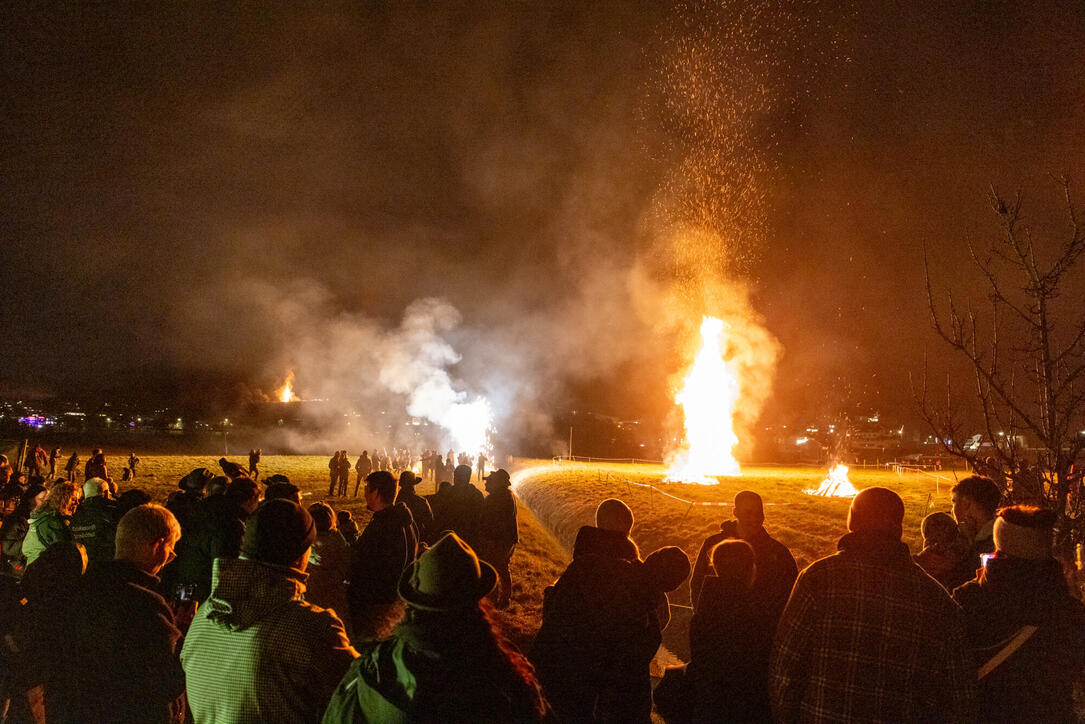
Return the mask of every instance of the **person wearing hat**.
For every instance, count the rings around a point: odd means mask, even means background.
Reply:
[[[410,511],[415,524],[419,541],[425,541],[432,532],[434,516],[429,504],[425,498],[417,494],[415,489],[420,480],[411,470],[404,470],[400,475],[398,480],[399,490],[395,499],[396,504],[404,504]]]
[[[508,608],[512,587],[510,564],[514,548],[519,541],[517,523],[517,501],[511,490],[511,478],[505,469],[498,469],[484,478],[487,495],[482,504],[478,537],[480,556],[497,570],[499,583],[494,602],[498,609]]]
[[[348,641],[341,619],[332,611],[315,607],[302,600],[311,546],[318,534],[312,517],[302,506],[282,498],[264,502],[247,521],[240,559],[220,558],[215,561],[211,596],[199,610],[187,633],[181,654],[192,716],[196,724],[219,722],[311,722],[318,719],[334,689],[357,654]]]
[[[323,716],[323,723],[374,722],[393,724],[410,721],[457,722],[534,722],[551,720],[549,709],[527,661],[495,630],[482,601],[495,585],[497,575],[493,568],[479,559],[469,545],[453,532],[442,537],[401,574],[396,588],[406,607],[405,617],[388,640],[366,644],[336,689]]]
[[[171,587],[170,592],[181,590],[187,599],[203,602],[211,592],[213,563],[218,558],[236,558],[240,552],[246,525],[245,520],[256,508],[261,497],[258,483],[245,476],[230,482],[224,494],[209,496],[200,505],[197,520],[183,536],[177,548],[177,559],[165,577]]]
[[[83,489],[84,500],[72,517],[69,528],[73,539],[83,544],[86,549],[89,562],[95,563],[113,560],[117,521],[115,502],[109,499],[109,487],[107,482],[99,478],[93,478],[84,482]]]
[[[205,488],[213,478],[213,473],[206,467],[194,469],[178,481],[178,492],[172,493],[167,501],[166,506],[179,522],[183,532],[190,531],[198,516],[200,504],[203,500]]]
[[[978,697],[979,721],[1075,722],[1073,685],[1085,667],[1085,606],[1072,596],[1053,551],[1053,530],[1057,517],[1053,510],[1019,505],[998,509],[992,529],[995,552],[975,578],[954,590],[953,598],[964,610],[968,640],[979,672]]]

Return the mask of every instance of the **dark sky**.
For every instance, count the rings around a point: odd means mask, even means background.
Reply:
[[[858,3],[795,2],[678,3],[340,3],[5,3],[0,15],[0,134],[4,172],[0,177],[0,328],[10,340],[0,377],[4,393],[77,395],[105,389],[159,395],[267,387],[288,367],[304,366],[323,336],[334,346],[349,329],[392,329],[412,300],[434,296],[450,300],[463,317],[450,339],[464,357],[454,374],[475,390],[512,385],[511,399],[547,405],[585,404],[622,416],[661,415],[670,407],[668,385],[682,358],[676,327],[653,320],[654,297],[639,296],[644,272],[681,289],[688,274],[743,288],[781,349],[766,415],[774,419],[856,403],[899,412],[909,401],[907,374],[940,349],[928,330],[923,293],[922,248],[928,246],[939,281],[968,292],[965,243],[997,231],[984,197],[988,186],[1024,192],[1030,220],[1058,222],[1054,174],[1081,175],[1085,165],[1085,5],[1079,2]],[[698,217],[715,234],[709,251],[684,260],[663,231]]]

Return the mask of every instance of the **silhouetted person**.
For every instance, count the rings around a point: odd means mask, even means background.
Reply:
[[[517,522],[517,502],[510,489],[511,481],[508,472],[499,468],[484,479],[487,495],[482,504],[478,537],[480,556],[494,567],[498,574],[498,585],[494,602],[498,609],[507,608],[510,602],[512,587],[510,564],[514,549],[519,540]]]
[[[341,510],[336,512],[337,527],[349,545],[353,546],[359,535],[359,530],[351,512],[346,510]]]
[[[996,550],[976,579],[955,589],[952,597],[963,607],[969,642],[979,674],[978,694],[979,722],[1074,722],[1074,683],[1085,667],[1085,606],[1071,595],[1058,562],[1052,554],[1053,530],[1057,517],[1054,511],[1027,506],[1014,506],[999,510],[992,530]]]
[[[356,484],[353,497],[358,497],[358,492],[364,480],[373,470],[373,465],[371,460],[368,455],[368,451],[364,450],[355,465],[355,470],[357,474]]]
[[[339,476],[341,451],[337,450],[329,461],[328,465],[329,473],[329,488],[328,497],[334,497],[338,484]]]
[[[130,472],[130,478],[135,479],[138,464],[140,460],[134,453],[135,452],[130,452],[128,459],[128,468]]]
[[[481,480],[485,479],[485,475],[487,458],[480,452],[476,460],[476,472],[477,478]]]
[[[943,512],[934,512],[925,517],[921,525],[924,548],[914,556],[916,563],[950,592],[958,586],[973,578],[975,574],[969,552],[969,540],[960,530],[957,523],[951,515]]]
[[[1002,496],[998,486],[989,478],[978,476],[971,476],[962,480],[952,488],[953,513],[960,529],[970,541],[969,558],[969,566],[973,573],[982,567],[981,555],[993,553],[995,549],[993,537],[995,514]]]
[[[52,479],[56,477],[56,471],[58,460],[61,455],[61,449],[58,447],[54,447],[49,454],[49,469],[48,478]]]
[[[349,456],[346,450],[340,451],[338,482],[338,493],[340,497],[346,497],[348,488],[350,475],[352,468]]]
[[[180,479],[178,483],[178,491],[172,494],[166,504],[167,509],[174,515],[181,527],[183,533],[189,532],[198,518],[200,506],[204,499],[206,486],[215,475],[207,468],[196,468]]]
[[[415,560],[418,550],[415,526],[409,510],[404,504],[394,504],[397,482],[389,471],[377,471],[367,476],[364,492],[367,508],[373,512],[373,516],[352,547],[350,581],[348,589],[348,600],[355,639],[359,641],[377,640],[385,637],[400,615],[396,586],[402,571]]]
[[[259,466],[262,455],[262,449],[252,449],[249,454],[249,475],[253,480],[258,480],[260,475]]]
[[[73,452],[71,456],[69,457],[65,466],[65,472],[68,480],[74,482],[78,473],[80,462],[80,460],[77,452]]]
[[[349,620],[346,587],[346,581],[350,571],[350,546],[337,528],[335,512],[327,503],[317,502],[307,508],[313,518],[317,533],[311,549],[308,570],[309,575],[304,600],[316,606],[333,610],[346,624]]]
[[[743,491],[736,494],[734,501],[734,520],[726,521],[720,525],[720,531],[706,538],[699,550],[690,583],[691,594],[690,600],[695,603],[699,597],[701,584],[710,566],[709,552],[721,541],[734,538],[745,540],[754,549],[756,560],[756,575],[752,593],[772,615],[778,618],[787,600],[798,573],[795,560],[787,547],[770,536],[763,526],[765,516],[761,497],[753,491]]]
[[[884,488],[866,488],[854,496],[848,516],[848,533],[838,543],[839,552],[811,564],[799,575],[779,623],[770,668],[770,689],[776,721],[969,721],[973,719],[975,670],[966,654],[962,615],[945,590],[912,561],[907,545],[901,541],[904,506],[898,494]]]
[[[479,521],[484,495],[470,483],[472,472],[470,466],[462,465],[455,468],[453,486],[449,491],[447,499],[442,505],[442,522],[446,529],[454,531],[469,544],[477,540]]]
[[[399,490],[395,499],[396,504],[404,504],[410,511],[415,524],[419,542],[429,540],[428,536],[432,533],[434,518],[429,504],[425,498],[417,494],[415,489],[419,479],[409,470],[404,470],[399,477]]]

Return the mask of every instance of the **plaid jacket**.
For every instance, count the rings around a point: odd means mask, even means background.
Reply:
[[[912,562],[906,544],[882,537],[851,533],[840,539],[838,553],[813,563],[799,575],[778,626],[770,672],[770,686],[775,716],[781,722],[967,722],[973,719],[975,673],[965,641],[962,613],[943,588]]]

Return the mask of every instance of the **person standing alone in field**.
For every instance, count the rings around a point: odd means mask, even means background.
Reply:
[[[65,471],[67,479],[72,482],[75,482],[80,464],[80,460],[77,452],[73,451],[72,455],[69,457],[65,467]]]
[[[796,562],[787,547],[769,535],[763,526],[765,518],[762,499],[757,493],[750,491],[741,491],[734,498],[734,520],[726,521],[720,525],[720,531],[707,537],[701,546],[694,567],[690,582],[691,595],[690,600],[695,606],[700,596],[700,588],[711,567],[710,552],[718,543],[728,539],[743,540],[750,544],[755,553],[755,576],[752,593],[771,614],[777,620],[787,601],[798,573]]]
[[[888,489],[875,487],[861,490],[852,501],[848,517],[848,532],[838,543],[839,552],[810,564],[799,576],[778,625],[770,667],[769,683],[774,719],[779,722],[816,721],[869,721],[966,722],[974,720],[975,668],[969,660],[961,611],[942,587],[913,562],[906,545],[901,540],[905,504],[898,495]]]
[[[56,477],[58,459],[61,457],[61,449],[58,447],[54,447],[49,454],[49,470],[48,477],[50,480]]]
[[[259,466],[262,455],[262,449],[251,449],[249,455],[249,476],[254,480],[259,480]]]

